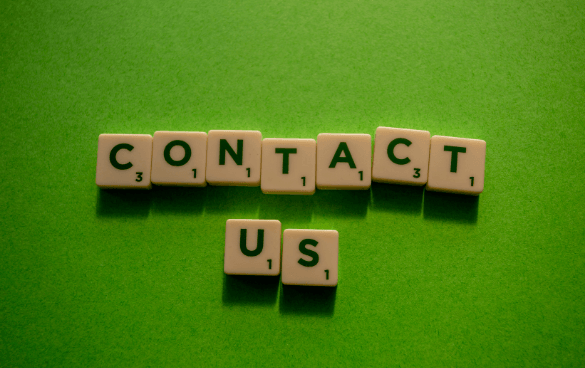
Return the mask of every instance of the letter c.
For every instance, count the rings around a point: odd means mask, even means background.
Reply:
[[[411,160],[407,157],[406,157],[402,159],[397,158],[394,154],[394,148],[399,144],[403,144],[407,146],[407,147],[411,145],[412,142],[405,138],[396,138],[388,145],[387,152],[389,159],[394,163],[399,165],[403,165],[408,164]]]
[[[121,170],[126,170],[132,167],[134,165],[130,162],[129,162],[125,164],[121,164],[117,161],[116,156],[116,155],[120,150],[125,149],[129,151],[132,151],[134,147],[131,145],[126,143],[122,143],[117,145],[111,150],[110,155],[110,162],[114,168]]]

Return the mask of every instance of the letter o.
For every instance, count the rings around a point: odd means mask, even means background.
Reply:
[[[191,156],[191,151],[190,147],[186,142],[179,140],[174,140],[167,144],[164,151],[164,157],[166,162],[172,166],[181,166],[186,164],[190,160]],[[170,155],[171,149],[176,146],[181,146],[185,152],[184,157],[180,160],[173,160]]]

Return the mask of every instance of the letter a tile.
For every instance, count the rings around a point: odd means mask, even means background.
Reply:
[[[366,190],[370,188],[371,184],[371,136],[368,134],[336,134],[320,133],[317,139],[317,166],[316,183],[317,189],[357,189]]]

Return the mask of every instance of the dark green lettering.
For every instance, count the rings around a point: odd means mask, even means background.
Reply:
[[[126,170],[132,167],[134,165],[130,162],[129,162],[125,164],[121,164],[117,161],[116,156],[118,152],[122,149],[125,149],[129,151],[132,151],[134,147],[131,145],[126,143],[122,143],[117,145],[111,150],[109,158],[110,158],[110,162],[114,168],[121,170]]]
[[[167,163],[172,166],[181,166],[187,163],[191,156],[191,151],[190,147],[186,142],[179,140],[174,140],[167,144],[164,150],[164,158]],[[171,149],[176,146],[181,146],[184,150],[185,153],[183,159],[177,161],[172,159],[170,154]]]
[[[338,147],[330,164],[329,168],[335,168],[337,163],[342,162],[348,163],[350,168],[351,168],[355,169],[356,167],[351,154],[349,150],[346,142],[340,142],[339,146]],[[341,157],[342,152],[344,155],[344,157]]]
[[[466,153],[466,148],[464,147],[450,146],[445,145],[447,146],[444,146],[444,151],[448,151],[452,152],[451,159],[450,173],[451,172],[456,173],[457,171],[458,155],[458,153]]]
[[[240,234],[240,248],[243,254],[249,257],[253,257],[259,255],[262,251],[263,247],[264,233],[264,229],[259,229],[258,232],[257,245],[256,249],[251,251],[247,249],[246,243],[247,233],[247,229],[241,229]]]
[[[407,139],[403,138],[396,138],[389,144],[387,150],[387,154],[390,160],[394,163],[399,165],[403,165],[408,164],[411,160],[407,157],[406,157],[402,159],[397,158],[394,153],[394,148],[399,144],[403,144],[407,146],[407,147],[411,145],[412,142]]]
[[[282,173],[284,174],[288,174],[289,168],[289,156],[292,152],[292,154],[296,154],[298,149],[294,148],[275,148],[275,153],[279,154],[283,154],[283,164]]]
[[[319,260],[319,254],[314,251],[306,248],[306,244],[307,245],[317,246],[318,242],[313,239],[305,239],[300,242],[299,247],[299,251],[303,254],[313,258],[311,261],[307,261],[301,258],[298,261],[299,264],[306,267],[312,267],[318,264]]]
[[[239,139],[237,141],[237,153],[234,151],[226,139],[220,139],[220,148],[219,146],[220,152],[219,165],[225,165],[225,156],[226,150],[237,165],[242,165],[243,157],[243,140]]]

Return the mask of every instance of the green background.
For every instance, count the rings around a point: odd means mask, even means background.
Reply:
[[[34,1],[1,1],[0,14],[0,367],[250,366],[583,366],[585,362],[585,3],[581,1],[460,0],[262,1]],[[264,137],[315,138],[319,132],[373,134],[378,125],[429,130],[431,134],[483,139],[487,142],[485,190],[479,198],[425,192],[420,188],[375,184],[370,191],[319,191],[312,197],[264,196],[258,188],[210,187],[199,189],[157,187],[148,192],[101,191],[94,185],[98,134],[103,133],[153,133],[158,130],[260,129]],[[282,288],[277,279],[225,278],[222,269],[225,223],[228,218],[278,218],[285,228],[337,229],[340,234],[339,285],[336,290],[317,288]]]

